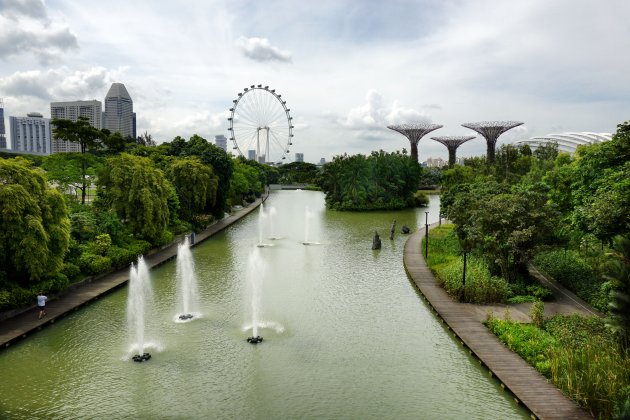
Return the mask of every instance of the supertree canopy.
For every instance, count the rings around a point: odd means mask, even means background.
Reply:
[[[421,138],[430,132],[443,127],[443,125],[427,123],[414,123],[410,124],[391,125],[387,127],[390,129],[399,132],[409,139],[410,143],[410,149],[411,158],[418,162],[418,150],[417,145]]]
[[[449,167],[455,166],[456,158],[456,151],[459,146],[464,143],[470,140],[475,138],[475,136],[439,136],[430,138],[441,143],[447,147],[449,154]]]
[[[462,124],[463,127],[469,128],[479,133],[486,139],[487,145],[487,163],[493,163],[495,158],[495,147],[499,136],[505,132],[513,128],[523,124],[523,122],[515,121],[481,121],[483,122],[467,123]]]

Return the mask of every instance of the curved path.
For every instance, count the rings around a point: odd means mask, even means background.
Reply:
[[[0,351],[8,347],[13,343],[53,323],[58,319],[111,291],[126,284],[129,279],[129,268],[125,267],[116,271],[90,278],[71,286],[58,297],[50,299],[45,306],[47,314],[43,319],[38,319],[35,305],[20,312],[5,314],[5,319],[0,321]],[[239,209],[195,235],[195,245],[228,227],[256,209],[268,197],[265,195],[246,207]],[[160,265],[176,256],[178,246],[181,242],[181,236],[168,245],[156,250],[150,251],[144,258],[149,268]]]
[[[522,403],[537,419],[592,419],[591,415],[566,396],[519,356],[501,343],[483,324],[475,305],[454,301],[439,284],[425,263],[421,249],[421,241],[426,232],[425,229],[420,229],[409,238],[405,244],[403,260],[407,273],[436,313],[447,325],[467,349],[473,354],[490,370],[490,374],[496,376],[504,387],[514,395],[516,401]]]

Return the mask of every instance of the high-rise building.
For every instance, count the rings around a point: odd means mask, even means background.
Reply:
[[[102,105],[100,101],[94,100],[89,101],[51,102],[51,119],[64,119],[72,121],[77,121],[79,117],[83,117],[87,118],[92,126],[98,129],[102,129]],[[65,152],[80,152],[80,144],[53,138],[52,145],[52,153]]]
[[[322,166],[326,163],[326,161],[324,157],[322,157],[321,159],[320,157],[319,165]]]
[[[33,112],[24,117],[20,117],[10,116],[10,127],[12,146],[12,150],[22,152],[42,154],[48,155],[52,153],[51,146],[52,145],[51,134],[50,119],[46,118],[40,113]]]
[[[0,149],[7,149],[6,133],[5,129],[4,112],[3,101],[0,97]]]
[[[112,133],[117,132],[121,134],[124,138],[135,138],[133,103],[128,92],[123,83],[113,83],[110,88],[105,98],[105,106],[103,128],[110,130]]]
[[[248,159],[251,160],[256,160],[256,150],[252,149],[251,149],[249,150],[248,151]]]
[[[304,162],[304,154],[302,153],[295,153],[295,162]]]
[[[225,151],[227,151],[227,138],[223,135],[216,135],[215,138],[215,145]]]

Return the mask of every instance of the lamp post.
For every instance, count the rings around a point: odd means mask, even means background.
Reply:
[[[466,272],[467,254],[466,250],[464,250],[463,257],[463,288],[462,286],[463,296],[462,301],[465,302],[465,292]]]
[[[428,259],[428,239],[429,241],[428,234],[428,211],[426,211],[425,214],[425,260]]]

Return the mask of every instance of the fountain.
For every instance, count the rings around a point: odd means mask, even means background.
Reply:
[[[267,216],[264,211],[264,204],[262,203],[261,202],[259,210],[258,225],[258,237],[259,235],[257,247],[268,247],[273,246],[272,244],[268,244],[263,242],[263,233],[265,222]]]
[[[305,208],[304,237],[304,241],[301,243],[304,245],[319,245],[319,243],[318,242],[314,242],[309,240],[310,234],[310,221],[313,217],[314,215],[313,211],[312,213],[307,205]]]
[[[190,242],[187,236],[182,244],[178,245],[176,272],[178,288],[178,294],[180,305],[181,303],[179,314],[177,319],[180,321],[189,321],[200,314],[196,311],[198,307],[198,296],[199,296],[195,271],[194,262],[190,248]]]
[[[145,344],[145,323],[146,309],[152,297],[152,292],[148,267],[144,261],[142,255],[137,260],[137,265],[132,264],[130,270],[129,290],[127,302],[127,314],[128,330],[130,334],[132,350],[137,348],[138,353],[132,357],[132,361],[139,362],[151,359],[151,356],[148,352],[144,352]]]
[[[274,221],[274,219],[276,215],[276,211],[275,207],[270,207],[268,211],[268,215],[269,223],[268,222],[269,230],[269,239],[273,240],[277,240],[282,238],[275,236]]]
[[[254,249],[249,255],[247,276],[251,294],[251,306],[252,336],[247,338],[247,342],[254,344],[262,342],[263,338],[258,333],[258,329],[260,321],[261,303],[261,285],[265,270],[264,262],[258,249]]]

